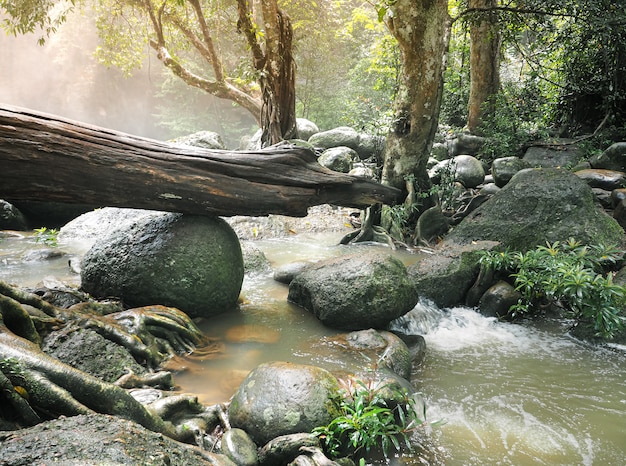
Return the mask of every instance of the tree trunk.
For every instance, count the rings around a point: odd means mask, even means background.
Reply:
[[[404,190],[407,177],[414,177],[419,184],[427,179],[426,165],[437,128],[438,122],[445,64],[445,54],[447,50],[450,26],[447,0],[425,0],[417,2],[410,0],[398,0],[389,7],[393,14],[388,21],[389,29],[398,41],[401,51],[402,68],[400,78],[400,85],[395,104],[395,115],[392,129],[387,138],[386,152],[383,171],[383,183]]]
[[[238,10],[238,30],[244,34],[251,51],[254,69],[258,72],[262,95],[261,122],[262,134],[261,141],[262,147],[275,144],[285,139],[291,139],[297,136],[295,104],[295,64],[293,54],[293,31],[290,18],[279,7],[276,0],[259,0],[253,4],[246,0],[237,0]],[[260,40],[259,30],[263,30],[263,41]],[[260,18],[264,24],[256,23]]]
[[[375,203],[395,204],[400,191],[369,180],[331,171],[321,166],[311,150],[293,147],[272,147],[258,152],[240,152],[218,151],[171,144],[133,136],[33,111],[0,105],[0,198],[11,201],[26,200],[50,201],[99,207],[110,206],[152,209],[202,215],[266,215],[272,213],[303,217],[310,206],[327,203],[349,207],[364,208]]]
[[[492,114],[495,109],[495,98],[500,86],[499,70],[500,60],[501,36],[498,25],[497,11],[480,12],[476,18],[472,18],[470,26],[470,93],[468,107],[468,129],[473,133],[477,133],[484,116]],[[469,0],[469,8],[486,9],[497,7],[497,0]]]
[[[293,54],[293,30],[289,16],[278,8],[275,0],[262,0],[266,32],[266,58],[261,80],[263,95],[263,104],[261,112],[261,125],[263,130],[262,147],[275,144],[285,139],[292,139],[297,137],[295,102],[295,64]]]

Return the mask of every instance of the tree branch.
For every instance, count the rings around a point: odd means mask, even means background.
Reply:
[[[224,76],[222,67],[222,63],[216,52],[210,32],[201,6],[198,0],[188,0],[193,8],[201,30],[204,42],[204,49],[208,55],[208,60],[212,65],[216,81],[224,81]]]
[[[265,66],[266,57],[257,38],[256,32],[258,28],[252,22],[251,18],[252,14],[247,0],[237,0],[239,21],[237,23],[238,31],[243,32],[244,36],[245,36],[252,53],[254,66],[257,71],[262,71]]]

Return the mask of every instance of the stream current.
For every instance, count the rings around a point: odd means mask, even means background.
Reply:
[[[514,324],[498,322],[467,308],[440,309],[422,300],[415,309],[394,324],[403,331],[423,335],[427,344],[426,359],[413,373],[412,381],[426,400],[428,419],[445,421],[432,428],[433,441],[444,453],[447,465],[626,465],[626,351],[587,346],[567,337],[565,323],[553,322]],[[202,402],[209,404],[227,401],[246,374],[260,363],[276,360],[315,364],[332,370],[343,367],[343,362],[335,359],[324,343],[324,337],[339,333],[323,326],[309,313],[287,302],[288,287],[273,280],[270,272],[245,278],[242,292],[242,304],[234,312],[198,323],[204,332],[224,342],[225,353],[217,358],[203,359],[194,355],[175,361],[175,366],[185,369],[174,375],[181,391],[197,394]],[[68,284],[78,284],[78,277],[68,270],[68,256],[41,259],[37,251],[46,248],[28,235],[0,238],[0,279],[21,286],[34,286],[43,282],[52,285],[59,280]],[[255,245],[263,251],[273,267],[297,260],[316,260],[374,246],[336,246],[341,234],[298,234],[287,238],[255,241]],[[58,249],[71,254],[83,254],[84,245],[61,244]],[[420,259],[415,255],[398,251],[398,256],[407,264]],[[421,464],[407,456],[391,461],[395,464]]]

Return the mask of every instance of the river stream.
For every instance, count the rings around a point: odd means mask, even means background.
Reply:
[[[427,302],[420,302],[413,311],[396,324],[404,330],[423,335],[427,343],[426,360],[413,372],[413,382],[426,399],[428,419],[445,421],[432,428],[432,440],[444,453],[446,465],[626,465],[626,352],[587,346],[567,337],[563,323],[551,322],[516,324],[498,322],[467,308],[439,309]],[[309,313],[287,302],[287,286],[275,282],[270,272],[245,278],[240,308],[232,313],[199,323],[203,331],[224,342],[225,352],[221,357],[206,359],[192,356],[175,361],[177,366],[186,368],[174,376],[181,391],[196,393],[205,404],[227,401],[247,372],[263,362],[277,360],[316,364],[331,369],[342,368],[342,361],[336,361],[323,345],[324,337],[338,333],[322,325]],[[42,281],[54,284],[55,279],[76,284],[79,278],[68,270],[68,256],[43,260],[34,250],[47,249],[28,235],[0,238],[0,279],[22,286],[34,286]],[[340,234],[298,234],[282,239],[260,240],[255,242],[274,266],[298,260],[316,260],[372,246],[337,246]],[[84,252],[82,245],[61,244],[57,249],[77,254]],[[407,264],[420,258],[416,255],[399,251],[398,256]],[[393,464],[419,464],[410,457],[402,457]]]

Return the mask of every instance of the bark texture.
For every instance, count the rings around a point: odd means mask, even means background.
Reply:
[[[245,36],[253,57],[253,65],[259,75],[262,97],[262,104],[260,121],[263,132],[261,140],[263,147],[277,143],[285,139],[297,138],[295,103],[295,63],[293,55],[293,30],[289,16],[279,8],[276,0],[260,0],[254,5],[247,0],[237,0],[239,17],[238,24],[239,29]],[[261,44],[259,30],[264,30],[264,43]],[[264,24],[256,24],[252,18],[257,18]]]
[[[395,116],[392,130],[387,138],[386,154],[383,171],[383,183],[404,190],[407,176],[414,176],[418,181],[427,179],[426,164],[437,128],[445,65],[445,54],[447,50],[450,25],[447,0],[426,0],[416,2],[412,0],[398,0],[391,5],[390,9],[393,14],[388,20],[388,27],[398,42],[401,50],[402,66],[400,85],[395,104]]]
[[[308,207],[326,203],[362,209],[374,203],[394,204],[398,199],[399,191],[372,181],[331,171],[321,166],[311,150],[294,147],[274,147],[254,152],[229,152],[174,145],[88,125],[46,114],[8,106],[0,106],[0,197],[9,201],[26,200],[51,201],[97,207],[109,206],[141,208],[201,215],[257,215],[280,214],[294,216],[306,216]]]
[[[497,0],[469,0],[470,9],[486,10],[478,12],[470,23],[470,93],[468,107],[468,129],[473,133],[477,133],[484,115],[494,112],[495,98],[500,86],[499,70],[500,60],[501,36],[498,25],[498,12],[494,10],[498,5]]]

